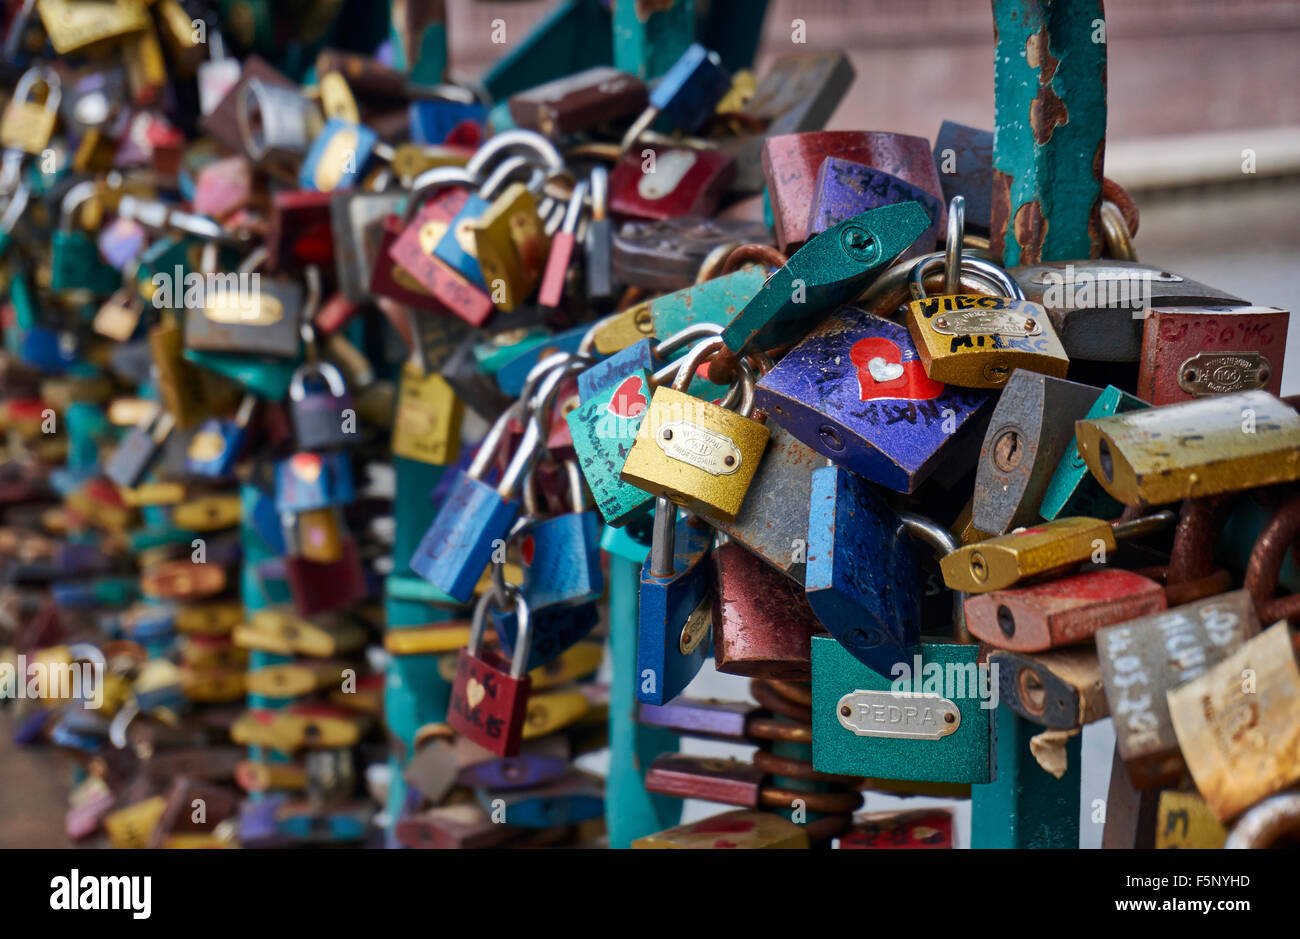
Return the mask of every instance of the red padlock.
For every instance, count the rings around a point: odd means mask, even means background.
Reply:
[[[525,669],[532,636],[531,617],[527,602],[518,588],[510,587],[517,618],[517,634],[513,660],[507,660],[496,650],[485,650],[483,645],[488,609],[492,603],[493,591],[486,592],[479,599],[474,610],[468,647],[460,649],[448,713],[448,722],[460,735],[499,756],[512,757],[518,754],[525,720],[531,681]]]
[[[646,219],[662,219],[681,216],[711,216],[735,175],[736,165],[732,157],[719,151],[645,145],[634,148],[623,155],[611,173],[609,207],[614,213]]]

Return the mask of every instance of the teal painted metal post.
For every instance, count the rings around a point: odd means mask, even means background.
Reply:
[[[752,67],[761,41],[768,0],[712,0],[697,24],[696,38],[703,45],[719,54],[724,68],[731,73]]]
[[[516,44],[507,19],[505,52],[483,77],[483,85],[494,101],[500,102],[517,92],[599,65],[609,65],[614,61],[611,37],[610,15],[598,0],[564,0],[520,42]]]
[[[1100,256],[1102,241],[1100,213],[1106,120],[1106,43],[1102,0],[992,0],[996,37],[995,64],[995,121],[990,248],[1009,266]]]
[[[1079,843],[1079,817],[1081,770],[1081,734],[1070,739],[1066,746],[1067,770],[1059,780],[1041,768],[1029,750],[1029,740],[1044,729],[1020,718],[1005,706],[999,706],[997,716],[996,781],[972,786],[971,816],[972,848],[1077,848]]]
[[[605,806],[608,841],[611,848],[628,848],[633,840],[674,826],[680,822],[682,803],[680,799],[648,793],[644,785],[645,770],[658,754],[679,749],[678,735],[661,729],[643,726],[636,722],[636,660],[637,606],[641,565],[635,561],[611,554],[609,570],[610,651],[612,670],[609,722],[610,758],[605,788]]]
[[[393,42],[394,62],[396,68],[407,73],[412,83],[419,85],[436,85],[445,81],[448,63],[446,8],[445,0],[406,0],[391,5],[390,36]]]
[[[643,11],[653,5],[625,0],[619,0],[613,8],[613,60],[616,68],[649,80],[664,74],[681,56],[692,43],[695,32],[695,0],[672,0],[666,9],[660,6],[647,14]]]

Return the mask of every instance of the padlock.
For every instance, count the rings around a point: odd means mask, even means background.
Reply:
[[[637,849],[803,849],[810,847],[807,828],[771,812],[743,809],[738,809],[704,819],[687,823],[633,840],[631,847]]]
[[[909,260],[932,252],[940,236],[939,221],[943,214],[944,203],[926,191],[890,174],[865,165],[836,157],[828,157],[822,164],[818,172],[808,231],[810,238],[850,218],[872,209],[903,202],[915,202],[923,208],[931,220],[930,226],[899,256],[899,260]]]
[[[1100,628],[1157,613],[1166,608],[1166,593],[1160,584],[1138,573],[1115,568],[1104,568],[1026,586],[993,591],[969,598],[965,604],[967,627],[976,638],[993,646],[1014,651],[1033,653],[1089,641]]]
[[[811,811],[840,814],[862,805],[862,796],[857,792],[821,792],[805,789],[794,789],[767,783],[768,772],[760,766],[734,759],[681,753],[664,753],[656,758],[645,774],[646,791],[687,799],[697,799],[754,809],[761,807],[776,809],[787,808],[793,799],[800,799]]]
[[[411,316],[412,339],[411,356],[403,365],[399,383],[391,446],[394,456],[439,466],[454,464],[458,459],[460,447],[460,431],[465,404],[444,377],[437,372],[428,370],[426,353],[418,318]]]
[[[313,140],[319,136],[324,120],[318,105],[301,94],[296,86],[274,83],[257,76],[240,82],[230,93],[235,96],[235,117],[243,151],[257,163],[282,158],[292,159],[300,157],[307,152]],[[208,119],[213,120],[220,111],[220,107]]]
[[[233,420],[212,418],[205,422],[191,438],[186,451],[186,471],[191,474],[219,478],[230,477],[242,449],[251,415],[258,399],[252,395],[244,395]]]
[[[1236,849],[1285,847],[1293,843],[1296,831],[1300,824],[1300,797],[1293,793],[1283,793],[1263,800],[1243,813],[1235,822],[1230,833],[1219,826],[1209,809],[1201,804],[1214,828],[1206,823],[1206,842],[1187,846]]]
[[[28,70],[21,75],[0,121],[0,146],[7,150],[17,150],[38,157],[49,145],[58,120],[62,89],[59,74],[49,67],[38,66]],[[45,87],[44,102],[38,103],[30,98],[38,83]]]
[[[770,433],[764,425],[748,417],[753,409],[752,375],[741,374],[742,399],[737,412],[691,397],[685,390],[699,365],[724,348],[720,337],[699,343],[680,365],[671,388],[660,386],[654,392],[619,478],[693,512],[734,522],[763,454]]]
[[[592,602],[576,606],[555,606],[537,612],[532,619],[533,634],[529,649],[520,651],[526,658],[526,667],[529,672],[548,667],[567,651],[586,638],[600,621],[600,615],[596,604]],[[514,610],[493,612],[492,624],[505,654],[511,657],[515,655],[518,632],[518,622]]]
[[[162,445],[174,425],[174,419],[169,411],[159,408],[151,413],[122,440],[104,466],[104,475],[119,486],[132,487],[139,483],[159,454]]]
[[[353,188],[365,174],[370,160],[375,155],[378,138],[374,131],[361,124],[330,117],[313,141],[300,168],[298,180],[301,189],[328,192]]]
[[[287,359],[297,359],[301,342],[300,329],[304,305],[315,306],[309,297],[305,305],[303,288],[293,280],[265,277],[256,271],[267,257],[266,247],[260,247],[246,257],[235,273],[211,278],[217,288],[205,291],[202,306],[186,307],[185,340],[187,348],[207,352],[241,353]],[[204,271],[211,274],[216,264],[215,243],[205,248]]]
[[[1115,731],[1117,748],[1135,788],[1144,789],[1174,781],[1185,770],[1166,695],[1231,656],[1246,639],[1258,632],[1259,625],[1249,594],[1237,590],[1098,630],[1095,644]],[[1234,681],[1242,681],[1239,668],[1234,674]]]
[[[609,215],[609,171],[603,166],[594,166],[590,173],[591,215],[587,223],[584,244],[584,259],[586,290],[587,298],[598,301],[606,301],[614,296],[615,286],[613,263],[613,222]]]
[[[1174,512],[1162,511],[1130,520],[1112,522],[1082,517],[1066,517],[964,545],[943,557],[940,566],[944,582],[950,589],[978,593],[1000,590],[1036,576],[1059,573],[1090,560],[1102,561],[1117,549],[1118,539],[1144,536],[1170,526],[1178,519]]]
[[[238,496],[234,494],[226,495],[211,495],[179,502],[171,509],[171,521],[177,528],[195,532],[210,532],[232,527],[238,524],[241,518],[241,502]]]
[[[767,227],[760,222],[722,217],[712,218],[681,216],[652,221],[625,221],[612,238],[612,276],[619,283],[657,291],[675,291],[692,286],[704,260],[721,246],[765,242],[770,236]]]
[[[344,533],[338,559],[332,562],[317,562],[303,555],[302,545],[294,540],[287,541],[284,571],[296,611],[303,617],[314,617],[318,614],[339,609],[354,603],[366,595],[368,589],[356,540]],[[298,535],[296,530],[285,534]]]
[[[942,193],[928,141],[924,138],[893,133],[858,131],[817,131],[769,136],[765,139],[761,159],[772,208],[777,247],[784,253],[794,253],[809,237],[808,229],[820,166],[827,157],[835,156],[886,172],[939,198]],[[940,219],[941,231],[947,219]]]
[[[511,95],[508,100],[510,115],[516,126],[538,132],[552,140],[641,112],[647,104],[646,84],[635,76],[607,66],[598,66],[568,75]]]
[[[372,276],[377,263],[391,264],[386,253],[379,250],[384,234],[384,221],[390,214],[400,211],[403,195],[396,191],[379,193],[349,191],[336,193],[330,203],[330,228],[334,242],[334,259],[339,289],[343,296],[351,302],[360,303],[368,298]]]
[[[467,471],[455,474],[450,491],[410,561],[411,569],[462,604],[468,601],[494,550],[494,542],[506,538],[521,508],[515,492],[538,455],[541,429],[536,418],[529,419],[525,435],[496,487],[484,482],[510,420],[522,410],[517,403],[494,424]]]
[[[996,649],[988,657],[989,668],[997,667],[1001,702],[1023,719],[1050,729],[1065,730],[1078,728],[1109,716],[1096,650],[1084,647],[1069,647],[1036,654]]]
[[[568,271],[575,259],[576,237],[579,221],[583,210],[587,189],[586,181],[580,180],[575,183],[572,195],[569,200],[561,227],[551,239],[549,255],[541,279],[537,301],[539,306],[549,308],[558,307],[562,301]]]
[[[977,662],[978,645],[923,642],[910,662],[903,660],[888,678],[857,661],[844,646],[830,636],[812,637],[812,759],[816,771],[874,778],[953,783],[987,783],[993,778],[994,728],[991,692]]]
[[[648,510],[653,496],[637,486],[620,478],[620,473],[634,443],[653,392],[651,372],[635,369],[618,383],[610,384],[586,400],[566,418],[571,432],[577,459],[591,491],[595,505],[608,525],[621,526]]]
[[[537,520],[525,527],[519,536],[524,573],[521,589],[531,609],[537,613],[558,605],[582,605],[598,599],[604,592],[599,543],[600,519],[596,510],[586,508],[583,480],[577,462],[568,462],[565,467],[569,485],[570,511],[550,518]],[[533,488],[535,476],[530,476],[525,485],[527,490]]]
[[[220,31],[205,23],[208,31],[209,59],[199,64],[196,69],[196,79],[198,91],[200,114],[205,117],[211,114],[239,81],[241,76],[241,68],[238,60],[226,56],[223,37]]]
[[[1062,515],[1079,515],[1108,518],[1118,516],[1123,507],[1105,492],[1089,471],[1077,445],[1077,441],[1072,437],[1069,447],[1059,461],[1038,507],[1039,514],[1044,518],[1050,520]],[[1148,404],[1113,385],[1108,385],[1095,400],[1082,419],[1090,420],[1143,409]]]
[[[1289,312],[1277,308],[1256,306],[1221,306],[1170,309],[1148,308],[1143,325],[1142,353],[1136,391],[1139,397],[1156,406],[1211,396],[1260,389],[1280,396]]]
[[[802,493],[810,490],[814,473],[825,465],[825,458],[798,440],[780,424],[772,423],[768,445],[740,512],[733,523],[717,521],[713,527],[800,586],[804,583],[808,540],[808,514],[801,500],[791,500],[791,493]]]
[[[122,274],[102,260],[97,249],[86,233],[77,227],[77,215],[88,201],[94,210],[97,198],[97,187],[92,180],[72,186],[62,200],[60,227],[53,235],[50,275],[50,287],[54,290],[84,288],[97,295],[106,295],[116,290],[122,283]]]
[[[652,549],[642,568],[640,578],[637,637],[637,701],[660,705],[678,696],[700,670],[711,651],[710,632],[712,610],[707,558],[713,534],[706,526],[678,525],[677,506],[662,497],[656,500]]]
[[[842,307],[798,345],[758,382],[755,404],[800,441],[866,479],[899,492],[912,492],[944,462],[955,462],[963,470],[974,463],[973,443],[983,431],[992,405],[989,392],[947,386],[927,376],[907,330],[898,323],[865,314],[855,307]]]
[[[348,453],[340,450],[322,453],[302,451],[275,463],[275,510],[281,513],[292,513],[348,504],[354,500],[354,488],[351,459]]]
[[[308,620],[302,616],[281,608],[264,608],[253,613],[246,622],[239,622],[233,630],[232,639],[237,646],[286,656],[301,655],[322,658],[349,654],[362,647],[367,642],[368,634],[364,627],[339,614],[329,614]]]
[[[326,564],[336,563],[343,557],[342,521],[339,506],[326,507],[286,514],[286,525],[293,528],[292,535],[285,540],[297,544],[299,555],[309,561]]]
[[[498,756],[514,757],[519,751],[531,684],[531,680],[524,666],[526,656],[516,655],[507,668],[499,656],[483,647],[488,611],[494,595],[489,591],[481,597],[475,607],[469,645],[459,652],[447,720],[457,732]],[[519,628],[517,649],[529,649],[531,638],[531,624],[528,603],[518,591],[511,591]]]
[[[807,681],[811,678],[810,638],[824,629],[806,598],[797,587],[739,544],[729,543],[716,547],[713,557],[716,585],[712,607],[714,657],[717,670],[724,673],[787,681]]]
[[[935,139],[933,156],[942,190],[942,198],[947,205],[957,194],[965,199],[966,227],[973,235],[988,238],[991,218],[993,133],[944,120]]]
[[[986,278],[999,295],[987,296],[954,293],[927,298],[923,281],[927,273],[947,263],[942,253],[922,257],[912,269],[909,287],[913,298],[908,311],[908,326],[929,377],[939,381],[977,388],[1003,388],[1016,368],[1064,379],[1070,361],[1043,307],[1025,300],[1018,284],[999,267],[972,257],[960,257],[962,271],[969,268]],[[961,212],[955,205],[949,207],[949,218],[960,224]],[[961,243],[950,222],[949,243]]]
[[[1110,495],[1128,506],[1155,505],[1300,479],[1300,416],[1287,404],[1262,390],[1185,402],[1093,420],[1081,420],[1076,423],[1077,444],[1090,471]]]
[[[902,522],[865,480],[838,466],[824,466],[812,472],[805,579],[806,597],[818,619],[854,657],[885,675],[895,662],[904,661],[909,647],[919,635],[921,581]]]
[[[510,183],[471,226],[475,247],[475,253],[483,279],[497,309],[506,312],[514,312],[535,289],[542,275],[550,245],[550,239],[538,216],[536,202],[533,195],[523,183]]]
[[[300,450],[311,451],[356,446],[360,433],[356,411],[342,374],[335,366],[324,360],[302,364],[295,371],[289,387],[290,408],[293,421],[296,444]],[[314,378],[313,387],[308,389],[308,378]]]
[[[1167,691],[1167,720],[1198,790],[1222,823],[1256,803],[1294,785],[1297,779],[1300,715],[1300,673],[1295,656],[1296,644],[1286,623],[1278,622],[1254,636],[1236,636],[1241,646],[1223,650],[1225,655],[1212,654],[1195,670],[1187,669]]]
[[[527,829],[549,829],[566,825],[573,825],[603,816],[605,809],[602,781],[583,772],[572,771],[559,780],[531,789],[513,789],[503,793],[482,791],[479,795],[480,802],[488,806],[498,805],[512,825]]]
[[[944,809],[922,809],[910,811],[871,813],[856,816],[853,828],[839,837],[836,847],[840,849],[949,849],[954,847],[954,819],[951,811]]]
[[[661,77],[649,94],[649,105],[625,132],[620,146],[623,151],[634,149],[639,138],[658,120],[689,135],[699,131],[713,114],[715,107],[727,92],[731,83],[730,77],[722,67],[719,55],[698,43],[692,43],[681,56]]]
[[[1008,270],[1021,286],[1028,300],[1044,306],[1069,357],[1108,362],[1139,362],[1147,311],[1157,308],[1250,306],[1249,302],[1213,287],[1161,268],[1133,261],[1105,259],[1081,259],[1015,267]]]
[[[645,144],[623,154],[609,175],[609,210],[623,216],[655,220],[679,216],[712,216],[735,173],[735,162],[731,157],[718,151]]]
[[[1011,373],[990,418],[979,457],[971,521],[978,530],[997,535],[1038,521],[1044,495],[1059,465],[1067,458],[1075,420],[1083,419],[1100,395],[1102,389],[1018,368]]]

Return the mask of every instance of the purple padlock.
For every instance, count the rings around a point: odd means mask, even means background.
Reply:
[[[816,179],[809,224],[809,237],[822,232],[847,219],[869,210],[908,201],[918,202],[931,219],[931,226],[907,249],[899,256],[902,261],[934,251],[940,232],[939,226],[944,203],[933,195],[896,176],[863,164],[837,157],[828,157],[822,163]]]

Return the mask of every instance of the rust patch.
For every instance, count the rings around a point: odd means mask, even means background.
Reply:
[[[1014,222],[1014,238],[1021,248],[1020,264],[1036,264],[1041,262],[1042,249],[1048,226],[1048,222],[1042,211],[1041,204],[1035,200],[1022,204],[1016,211]]]
[[[639,22],[646,24],[654,13],[671,11],[675,0],[635,0],[634,5],[636,15]]]
[[[1010,190],[1012,177],[995,169],[993,173],[990,221],[990,249],[997,257],[1003,255],[1011,201]]]
[[[1040,147],[1050,141],[1054,127],[1068,123],[1068,110],[1060,96],[1050,87],[1060,60],[1052,56],[1049,50],[1049,35],[1045,26],[1026,40],[1025,48],[1027,63],[1038,71],[1039,93],[1030,103],[1029,121],[1036,142]]]

